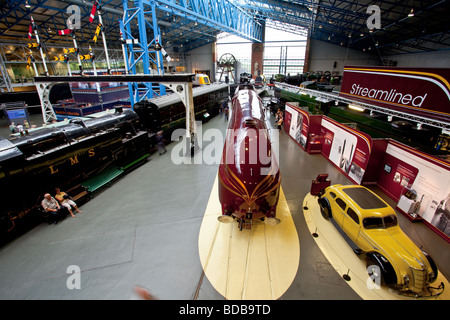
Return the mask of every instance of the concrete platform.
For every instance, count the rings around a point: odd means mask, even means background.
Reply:
[[[167,147],[168,153],[161,156],[151,155],[151,161],[128,174],[81,207],[82,212],[74,218],[69,217],[55,225],[41,224],[19,238],[0,248],[0,299],[108,299],[138,299],[132,288],[137,285],[147,288],[159,299],[212,300],[225,299],[224,295],[215,288],[204,274],[199,251],[199,234],[218,169],[218,164],[187,164],[175,165],[170,158],[171,150],[177,145],[173,143]],[[328,173],[332,183],[351,184],[333,165],[320,155],[310,155],[300,149],[288,135],[284,133],[280,135],[280,165],[282,176],[282,188],[298,237],[298,243],[301,248],[298,267],[290,285],[278,298],[283,300],[314,299],[361,299],[360,295],[356,293],[333,267],[312,237],[303,214],[303,202],[310,189],[311,181],[320,173]],[[443,274],[449,274],[449,244],[423,225],[410,222],[400,217],[401,228],[417,243],[425,248],[436,261]],[[215,128],[225,134],[227,124],[224,118],[218,116],[204,125],[202,129]],[[80,289],[69,289],[71,283],[79,279]],[[72,266],[79,267],[79,273],[70,271]],[[268,121],[272,127],[274,118]]]

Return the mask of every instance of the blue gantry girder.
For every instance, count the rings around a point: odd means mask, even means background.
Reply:
[[[232,0],[137,0],[133,1],[119,0],[99,0],[102,8],[103,28],[110,46],[120,48],[123,39],[126,53],[126,61],[129,73],[163,73],[163,56],[159,46],[163,44],[166,49],[179,50],[190,50],[215,41],[217,33],[228,32],[255,42],[262,42],[264,25],[261,18],[256,19]],[[15,41],[23,39],[28,42],[27,36],[31,15],[35,20],[43,45],[60,44],[71,46],[71,38],[59,35],[58,30],[67,29],[67,21],[71,14],[69,8],[76,5],[80,14],[80,28],[76,30],[77,38],[81,49],[93,45],[92,41],[98,22],[88,22],[94,1],[76,0],[3,0],[0,9],[0,36],[6,39]],[[166,88],[150,84],[133,84],[133,99],[151,98],[156,94],[164,94]],[[122,38],[116,26],[119,21]]]
[[[123,18],[120,22],[120,27],[123,40],[123,45],[126,67],[128,73],[133,74],[141,73],[146,74],[164,74],[163,57],[160,44],[161,34],[157,19],[155,2],[148,6],[146,6],[143,1],[135,1],[133,6],[129,7],[128,2],[124,0],[123,5],[124,13]],[[144,99],[149,99],[153,98],[155,94],[160,95],[165,95],[165,87],[162,85],[158,85],[150,83],[129,83],[131,105]],[[138,31],[136,35],[132,30],[132,26],[138,26]],[[148,34],[152,36],[150,40]],[[143,70],[138,70],[139,66]]]
[[[263,25],[242,9],[228,0],[136,0],[130,5],[130,1],[122,0],[124,15],[120,22],[123,46],[127,70],[131,74],[141,73],[148,74],[164,74],[163,60],[164,56],[164,40],[159,24],[165,25],[167,33],[174,29],[189,28],[191,32],[195,31],[192,22],[196,25],[202,25],[214,29],[216,33],[223,31],[234,34],[255,42],[263,42]],[[165,87],[161,85],[157,86],[151,83],[139,84],[129,84],[132,105],[144,99],[165,94]],[[169,22],[162,19],[167,16],[178,17],[181,20]],[[214,36],[208,35],[211,42],[215,40]]]
[[[317,0],[303,1],[292,1],[270,0],[261,1],[249,0],[239,0],[240,7],[244,9],[253,16],[260,19],[270,19],[292,24],[299,25],[305,28],[311,28],[314,23],[315,17],[317,12],[318,2]]]
[[[221,31],[231,33],[252,41],[259,42],[263,42],[263,27],[254,17],[232,2],[225,0],[160,0],[156,1],[152,0],[139,0],[145,3],[149,4],[153,2],[157,3],[157,9],[173,14],[210,27],[213,27]]]

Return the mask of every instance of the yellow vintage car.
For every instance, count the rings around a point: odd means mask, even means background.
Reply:
[[[319,197],[318,201],[323,217],[332,221],[356,253],[365,255],[369,266],[378,266],[382,283],[404,294],[412,294],[416,296],[421,296],[423,292],[431,292],[431,290],[425,291],[437,278],[438,272],[436,265],[430,256],[418,248],[399,227],[396,212],[383,200],[377,195],[365,187],[357,185],[332,185],[324,190]],[[369,274],[374,280],[374,274]]]

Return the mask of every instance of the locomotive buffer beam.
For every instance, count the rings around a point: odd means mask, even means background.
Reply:
[[[159,83],[169,88],[179,96],[186,108],[186,130],[187,152],[186,156],[192,156],[198,146],[197,137],[197,129],[195,123],[195,115],[193,97],[192,83],[195,78],[195,74],[177,74],[155,75],[106,75],[72,76],[38,76],[34,78],[41,103],[44,123],[48,124],[57,118],[50,102],[49,95],[52,86],[57,83],[84,82],[132,82],[141,83],[150,82]]]

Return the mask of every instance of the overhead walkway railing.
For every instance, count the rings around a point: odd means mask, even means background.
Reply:
[[[337,93],[326,92],[303,88],[297,86],[276,82],[275,86],[282,90],[283,90],[297,94],[307,94],[318,98],[315,100],[323,101],[334,101],[346,104],[349,104],[360,107],[367,110],[387,115],[417,122],[418,125],[427,125],[439,128],[448,131],[450,128],[450,123],[420,116],[395,110],[389,109],[371,104],[364,103],[354,100],[342,97]]]

